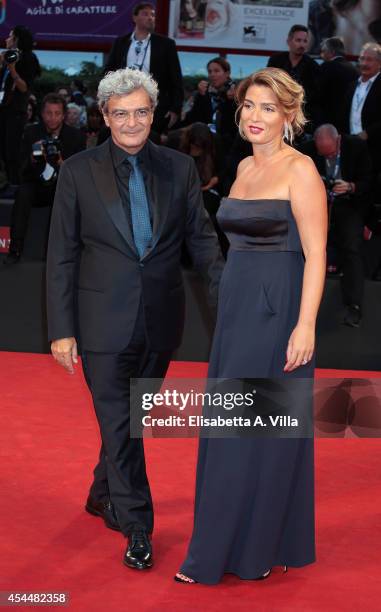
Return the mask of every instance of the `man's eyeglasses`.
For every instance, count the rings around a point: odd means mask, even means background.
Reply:
[[[130,111],[119,109],[114,110],[108,113],[116,123],[122,123],[126,121],[128,117],[132,115],[136,121],[141,122],[147,121],[152,112],[153,108],[143,107],[145,108],[140,108],[133,110],[135,111]]]

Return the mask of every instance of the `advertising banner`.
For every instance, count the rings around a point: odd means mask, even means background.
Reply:
[[[133,29],[131,14],[132,7],[136,4],[136,0],[0,0],[0,38],[6,38],[13,25],[24,25],[30,28],[37,40],[75,42],[112,42],[112,39]]]
[[[291,26],[296,23],[307,24],[309,0],[263,0],[259,1],[253,0],[171,0],[170,9],[170,22],[169,35],[176,39],[177,44],[188,46],[217,47],[240,49],[276,50],[284,49],[286,36]]]
[[[310,52],[319,53],[321,41],[327,37],[338,36],[343,39],[347,54],[358,55],[364,42],[381,42],[381,0],[170,0],[169,35],[175,39],[178,45],[186,46],[246,50],[278,51],[286,49],[287,34],[291,26],[295,24],[309,25],[310,31]]]

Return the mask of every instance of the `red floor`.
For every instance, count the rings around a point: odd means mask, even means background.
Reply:
[[[1,457],[0,590],[70,592],[72,611],[157,611],[252,610],[282,612],[381,610],[381,445],[379,439],[320,439],[316,441],[317,513],[317,563],[300,570],[291,569],[284,577],[277,569],[269,580],[260,583],[242,581],[231,576],[215,587],[180,585],[173,582],[172,577],[184,555],[191,529],[196,440],[151,439],[146,442],[148,468],[156,510],[156,527],[154,536],[155,566],[148,572],[138,573],[122,566],[121,560],[125,545],[121,535],[106,529],[101,520],[90,516],[83,511],[92,466],[96,460],[99,438],[88,394],[80,372],[71,378],[46,355],[0,353],[1,423],[0,453]],[[205,364],[173,364],[172,375],[204,375]]]

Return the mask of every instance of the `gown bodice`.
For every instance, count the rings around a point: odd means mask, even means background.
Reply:
[[[302,252],[302,248],[298,230],[292,211],[290,201],[282,199],[255,199],[249,200],[229,197],[224,197],[221,202],[217,215],[218,222],[221,229],[227,236],[230,243],[230,248],[237,251],[287,251]]]

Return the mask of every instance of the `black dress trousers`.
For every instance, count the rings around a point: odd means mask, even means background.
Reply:
[[[82,356],[83,367],[86,379],[91,392],[102,439],[99,464],[94,468],[94,481],[90,489],[90,495],[98,501],[111,497],[122,532],[126,537],[133,529],[143,529],[151,534],[153,530],[153,505],[146,471],[143,440],[130,437],[130,378],[161,378],[165,376],[171,357],[172,351],[155,352],[151,351],[146,336],[144,310],[141,302],[132,337],[126,349],[119,353],[103,353],[86,351]]]

